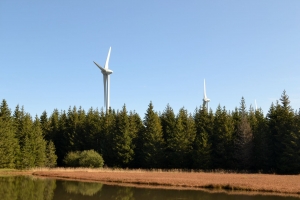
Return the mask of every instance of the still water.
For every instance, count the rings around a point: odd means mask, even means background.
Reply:
[[[295,200],[300,198],[288,197],[252,195],[232,195],[221,193],[209,193],[201,191],[179,190],[153,189],[146,189],[130,187],[126,187],[107,185],[99,183],[90,183],[86,182],[70,181],[40,178],[29,176],[7,176],[3,177],[0,177],[0,199],[3,200],[101,200],[153,200],[151,199],[160,200],[238,200]]]

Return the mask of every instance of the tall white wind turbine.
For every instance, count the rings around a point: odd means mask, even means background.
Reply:
[[[208,112],[209,110],[209,106],[208,106],[210,101],[211,100],[207,98],[206,91],[205,78],[204,81],[204,92],[203,103],[203,107],[206,107],[207,109]]]
[[[257,109],[257,103],[255,98],[255,112]]]
[[[103,69],[99,64],[98,64],[94,61],[93,61],[96,65],[101,71],[103,75],[104,93],[104,106],[106,107],[106,111],[108,111],[110,106],[110,74],[114,73],[113,72],[113,71],[109,69],[108,64],[109,66],[109,61],[111,49],[111,47],[110,46],[107,57],[105,64]]]

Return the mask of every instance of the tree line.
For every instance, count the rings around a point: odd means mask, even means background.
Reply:
[[[265,116],[261,109],[255,110],[251,107],[247,109],[244,98],[242,98],[239,106],[232,111],[227,111],[225,107],[218,106],[214,113],[210,108],[209,112],[204,106],[197,107],[192,115],[185,108],[181,108],[176,115],[169,104],[161,114],[155,111],[151,101],[143,119],[135,112],[127,111],[125,104],[120,111],[111,109],[107,112],[91,108],[87,112],[81,108],[71,107],[66,111],[59,111],[55,109],[50,116],[44,111],[41,116],[33,119],[18,106],[12,114],[4,99],[0,108],[0,167],[13,167],[20,168],[36,166],[55,166],[54,159],[57,155],[57,166],[65,166],[64,159],[69,152],[83,151],[92,149],[97,152],[103,157],[105,165],[109,167],[134,168],[145,168],[213,170],[220,169],[228,170],[286,174],[295,174],[300,173],[300,112],[295,111],[291,108],[288,96],[284,90],[279,101],[271,104],[268,112]]]

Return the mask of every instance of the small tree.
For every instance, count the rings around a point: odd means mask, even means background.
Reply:
[[[45,165],[46,167],[50,167],[51,168],[56,166],[57,162],[57,155],[55,153],[55,147],[53,142],[51,141],[49,142],[48,143],[46,149],[46,158]]]

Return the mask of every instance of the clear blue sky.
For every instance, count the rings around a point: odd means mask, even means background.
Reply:
[[[231,111],[240,104],[241,96],[245,98],[247,107],[254,104],[255,99],[266,115],[272,102],[278,101],[284,89],[290,97],[292,108],[300,109],[300,0],[284,0],[191,0],[187,1],[171,0],[166,1],[156,0],[141,1],[137,0],[118,1],[114,0],[107,1],[91,0],[87,1],[75,0],[28,1],[14,0],[0,0],[0,99],[6,99],[12,111],[17,104],[24,105],[25,110],[32,115],[41,114],[45,109],[50,115],[54,109],[66,110],[71,106],[82,106],[85,110],[104,107],[102,74],[92,61],[104,65],[109,47],[112,47],[109,67],[115,72],[111,75],[111,107],[117,110],[126,104],[128,110],[134,110],[143,117],[151,100],[156,111],[162,112],[169,103],[176,113],[183,106],[191,113],[202,104],[203,92],[203,79],[206,79],[208,97],[211,99],[210,107],[215,111],[219,103]]]

